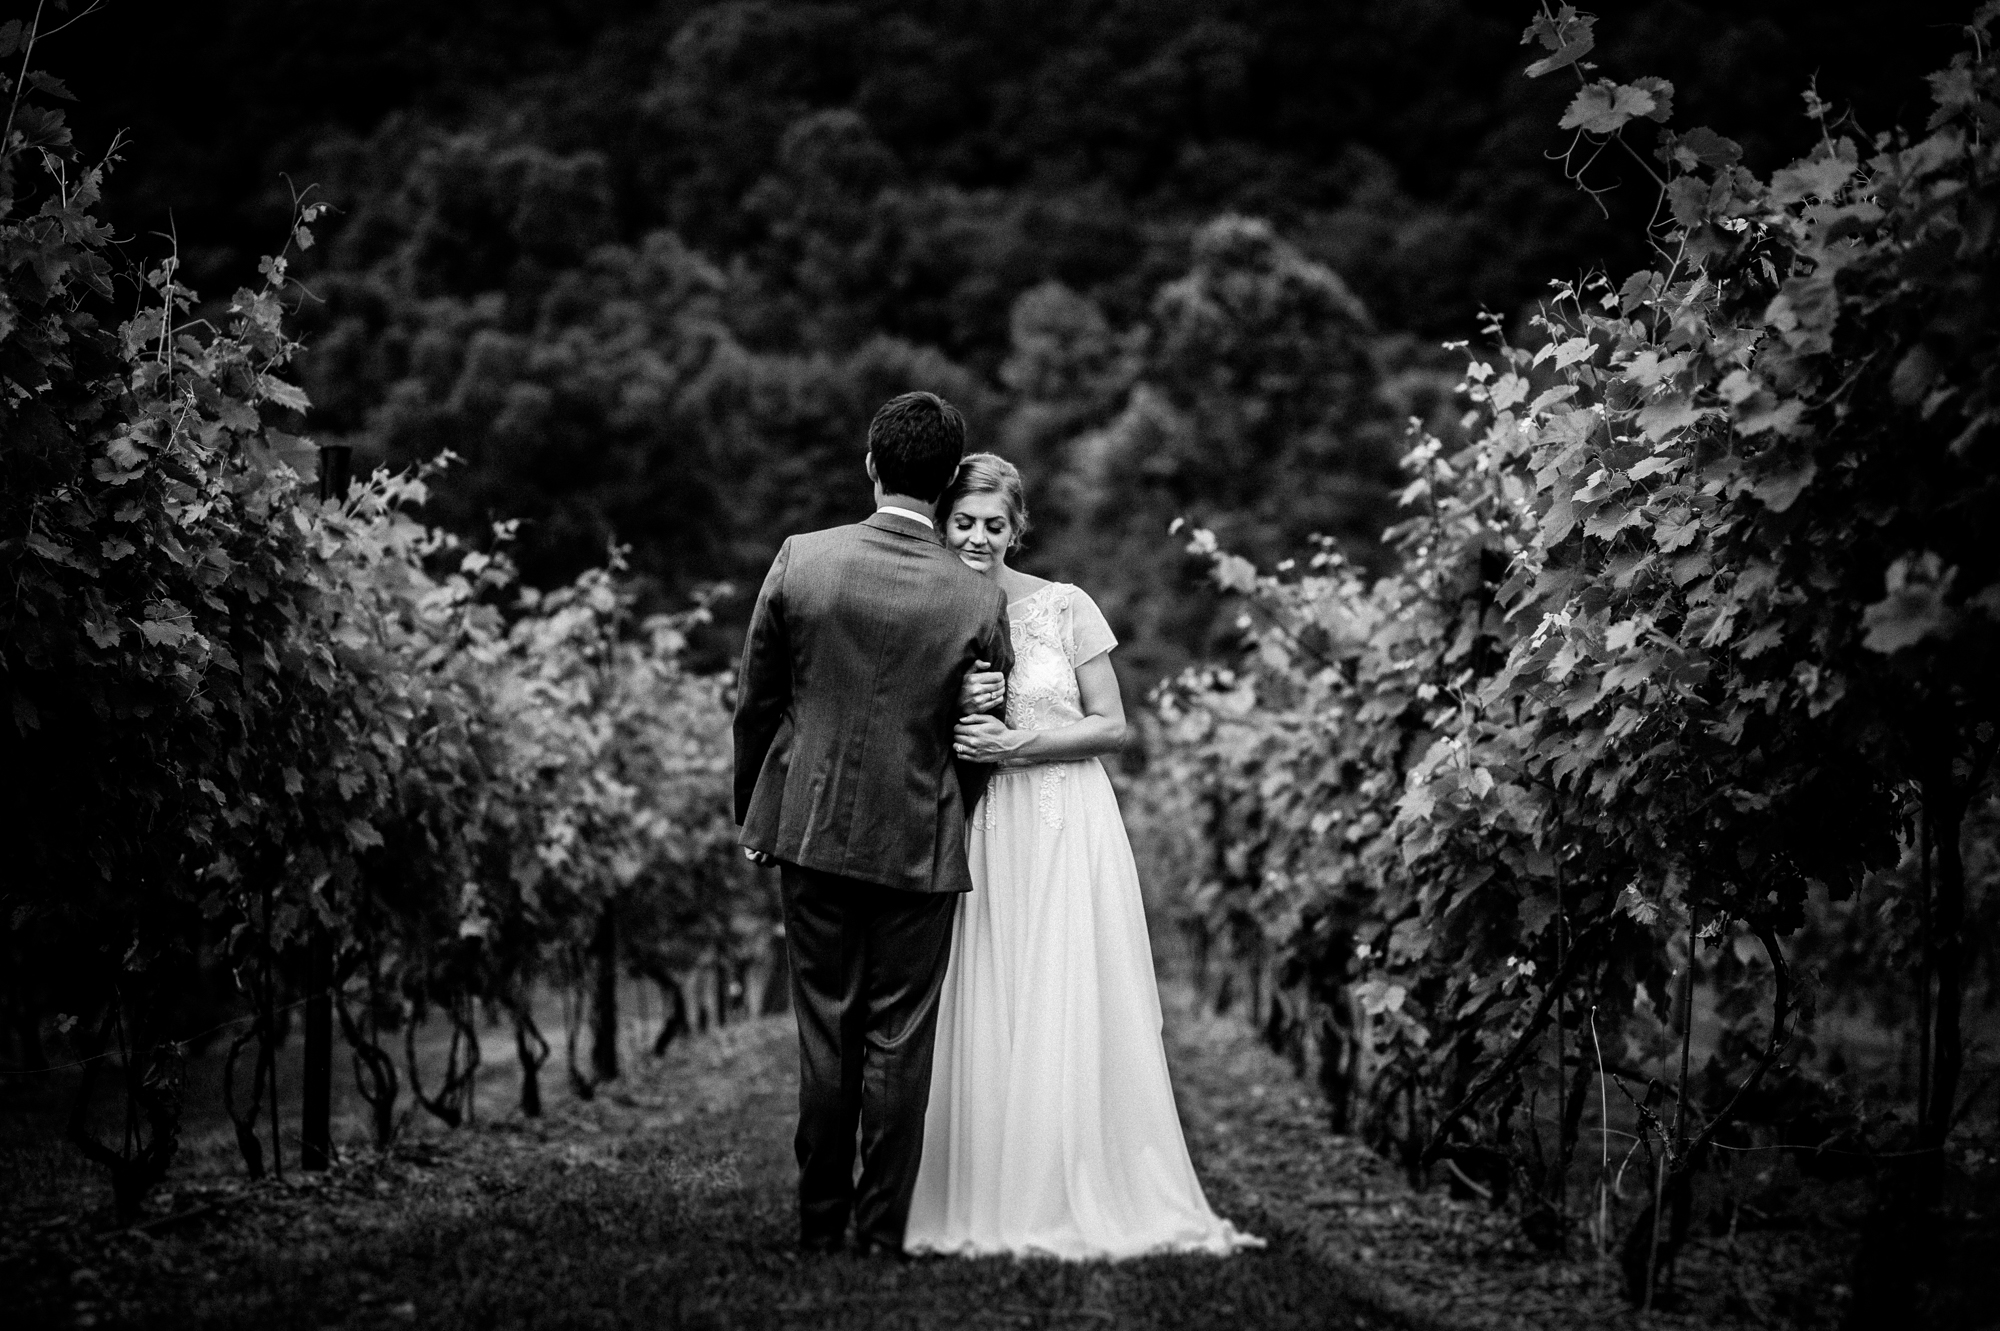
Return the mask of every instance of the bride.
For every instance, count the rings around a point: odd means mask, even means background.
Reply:
[[[1005,562],[1028,528],[1020,474],[1004,459],[982,452],[967,456],[936,508],[946,543],[966,564],[1007,591],[1015,667],[1007,680],[1005,721],[979,714],[961,721],[954,740],[960,758],[999,765],[967,833],[973,891],[960,902],[940,1006],[923,1148],[904,1242],[907,1252],[1118,1258],[1168,1251],[1224,1253],[1262,1243],[1212,1213],[1191,1165],[1176,1111],[1161,1036],[1161,1011],[1136,868],[1109,779],[1098,759],[1119,749],[1127,728],[1109,652],[1116,640],[1094,602],[1080,588],[1019,573]],[[968,681],[968,697],[997,678]]]

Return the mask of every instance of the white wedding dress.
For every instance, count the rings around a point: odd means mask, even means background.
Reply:
[[[1213,1214],[1192,1168],[1174,1103],[1161,1035],[1162,1016],[1136,867],[1111,784],[1099,760],[1092,759],[1002,768],[972,816],[967,843],[974,891],[960,900],[940,1007],[923,1150],[904,1242],[910,1252],[1037,1255],[1081,1260],[1193,1251],[1221,1254],[1262,1243]],[[1009,607],[1015,666],[1008,680],[1007,726],[1047,731],[1082,719],[1075,667],[1116,645],[1100,611],[1081,589],[1050,583]]]

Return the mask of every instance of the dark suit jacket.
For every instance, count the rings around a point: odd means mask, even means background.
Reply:
[[[743,845],[801,867],[915,892],[970,891],[964,836],[967,814],[983,789],[987,768],[955,763],[951,742],[963,676],[976,658],[1011,670],[1005,594],[996,584],[967,569],[923,524],[880,511],[864,523],[790,537],[781,548],[758,597],[744,650],[735,718],[735,808]]]

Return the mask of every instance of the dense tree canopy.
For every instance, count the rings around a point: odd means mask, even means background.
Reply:
[[[1544,159],[1560,91],[1514,77],[1519,19],[1512,7],[1469,2],[1241,5],[1217,0],[1035,5],[586,2],[544,5],[238,3],[117,12],[76,77],[84,143],[131,125],[138,143],[108,214],[142,252],[177,226],[192,284],[228,290],[288,214],[288,179],[335,206],[300,271],[315,294],[302,369],[320,438],[351,438],[365,457],[410,464],[452,446],[470,463],[439,487],[440,516],[468,535],[494,517],[521,516],[523,574],[546,586],[570,577],[623,539],[658,596],[717,578],[752,581],[785,531],[851,514],[866,496],[852,453],[872,402],[912,384],[945,391],[969,410],[977,439],[1022,461],[1044,512],[1043,571],[1101,585],[1147,676],[1186,660],[1210,628],[1179,561],[1129,557],[1179,507],[1207,521],[1337,533],[1361,559],[1378,558],[1383,471],[1402,418],[1436,400],[1434,341],[1463,334],[1482,305],[1513,316],[1554,276],[1641,262],[1638,175],[1609,196],[1610,223]],[[1921,77],[1949,54],[1956,6],[1882,30],[1865,8],[1656,0],[1636,7],[1596,55],[1605,68],[1665,74],[1685,115],[1739,127],[1748,164],[1768,171],[1811,139],[1795,93],[1817,72],[1872,126],[1923,100]],[[1332,385],[1290,368],[1243,379],[1231,358],[1297,334],[1296,356],[1318,355],[1312,321],[1226,329],[1189,304],[1235,262],[1336,284],[1348,324]],[[1093,347],[1060,384],[1030,369],[1054,320]],[[1201,232],[1222,213],[1262,219],[1269,231]],[[1173,460],[1139,465],[1164,429]],[[176,96],[155,98],[158,68],[172,70]]]

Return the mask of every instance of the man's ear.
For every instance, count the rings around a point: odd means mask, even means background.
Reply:
[[[872,484],[879,484],[879,478],[871,449],[865,456],[864,463],[867,476]]]

